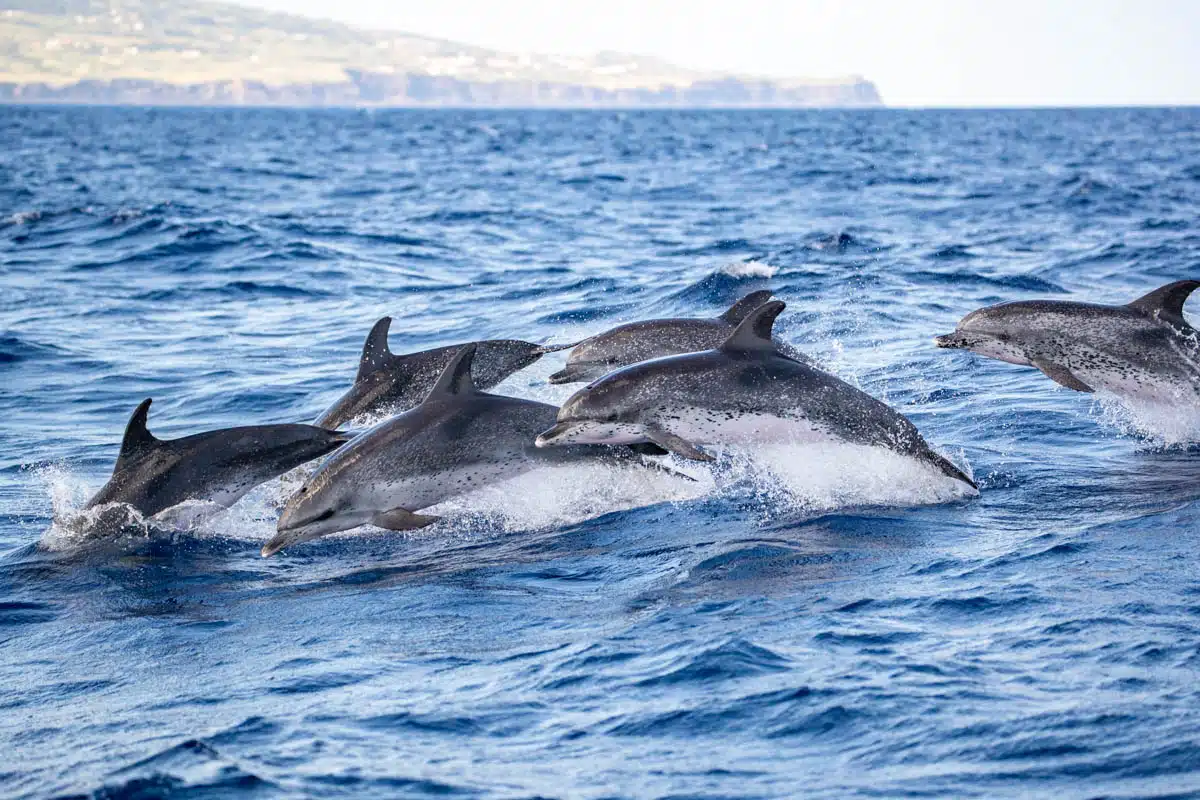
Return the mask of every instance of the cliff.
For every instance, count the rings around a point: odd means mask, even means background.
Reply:
[[[652,58],[611,52],[582,57],[507,53],[397,32],[364,30],[338,23],[201,0],[8,0],[0,16],[0,102],[142,104],[339,106],[760,107],[881,106],[875,86],[859,76],[826,80],[776,79],[686,70]]]

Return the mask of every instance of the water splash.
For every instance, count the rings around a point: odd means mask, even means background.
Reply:
[[[1113,429],[1123,435],[1141,439],[1151,446],[1158,448],[1181,448],[1200,442],[1200,406],[1192,402],[1162,400],[1154,401],[1127,398],[1104,392],[1097,392],[1092,410],[1103,426]]]
[[[777,267],[763,261],[752,259],[747,261],[728,263],[719,270],[723,274],[737,279],[754,278],[772,278],[779,272]]]

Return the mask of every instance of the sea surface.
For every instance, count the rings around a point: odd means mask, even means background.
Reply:
[[[1173,279],[1200,277],[1200,109],[986,111],[654,112],[209,110],[0,107],[0,797],[32,797],[929,798],[1200,797],[1200,459],[1190,431],[1057,386],[1036,371],[935,348],[930,339],[982,304],[1040,297],[1123,303]],[[189,529],[95,541],[62,524],[108,477],[127,418],[138,401],[153,396],[150,429],[165,438],[231,425],[312,420],[351,383],[365,333],[380,315],[394,316],[390,345],[398,353],[493,336],[564,343],[636,318],[715,315],[744,293],[767,286],[788,303],[778,330],[834,373],[893,405],[980,482],[978,497],[952,489],[901,459],[787,448],[725,455],[715,468],[674,462],[698,480],[598,467],[549,469],[450,503],[438,525],[405,535],[367,528],[259,557],[288,485],[267,483],[222,516]],[[502,392],[559,402],[573,389],[545,384],[564,358],[556,353],[502,384]]]

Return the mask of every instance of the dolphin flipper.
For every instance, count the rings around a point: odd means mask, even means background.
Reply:
[[[690,460],[709,462],[715,461],[715,458],[684,439],[663,429],[652,426],[645,426],[644,433],[651,442],[683,458]]]
[[[958,480],[970,486],[978,491],[979,487],[975,481],[948,459],[927,446],[924,450],[918,454],[918,458],[927,463],[948,477]]]
[[[1060,385],[1073,390],[1088,393],[1093,393],[1094,389],[1079,379],[1067,368],[1053,362],[1043,359],[1033,358],[1031,363],[1054,381]]]
[[[425,527],[438,521],[441,517],[417,514],[402,508],[396,508],[385,512],[378,513],[371,519],[371,523],[378,527],[394,531],[402,531],[413,530]]]

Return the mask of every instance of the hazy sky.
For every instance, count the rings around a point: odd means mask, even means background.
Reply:
[[[507,50],[573,54],[609,49],[653,55],[687,66],[776,75],[819,76],[862,74],[875,82],[891,105],[1005,105],[1200,104],[1200,0],[842,0],[392,0],[240,0],[246,4],[333,18],[364,26],[396,29]]]

